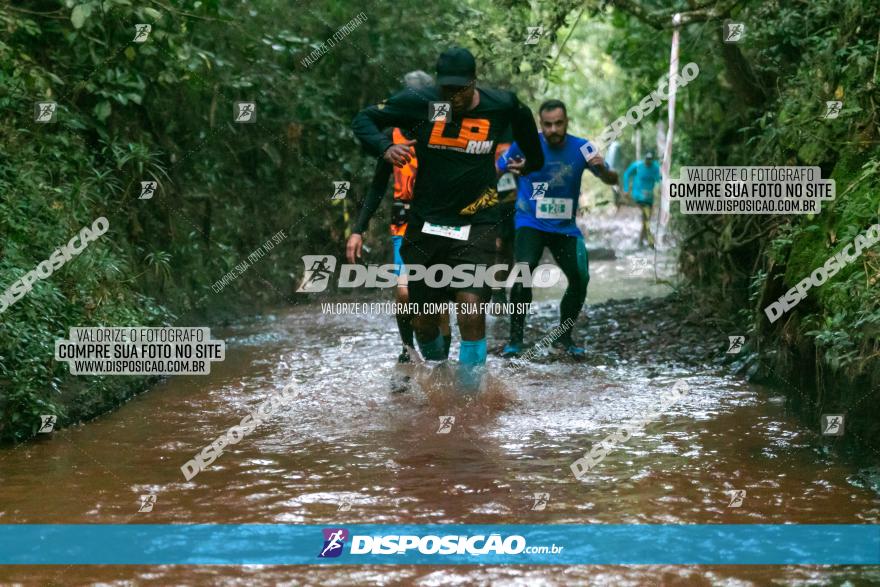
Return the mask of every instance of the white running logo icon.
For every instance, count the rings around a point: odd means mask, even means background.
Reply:
[[[339,530],[330,534],[329,542],[325,549],[321,552],[321,557],[324,557],[329,552],[342,548],[341,540],[342,541],[343,530]]]

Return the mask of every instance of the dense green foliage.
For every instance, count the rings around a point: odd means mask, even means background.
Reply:
[[[806,3],[772,2],[719,3],[692,11],[680,5],[689,22],[681,32],[681,63],[698,62],[701,76],[683,90],[679,105],[672,177],[681,165],[819,165],[823,177],[835,179],[837,200],[823,203],[821,214],[804,216],[675,216],[683,272],[704,313],[730,317],[718,327],[726,334],[749,333],[751,350],[760,353],[762,371],[796,396],[806,399],[812,412],[846,410],[858,402],[863,407],[877,401],[880,381],[880,251],[875,246],[819,288],[775,324],[769,323],[763,309],[880,219],[880,137],[878,133],[880,6],[868,0],[836,0]],[[628,34],[617,34],[607,46],[617,65],[646,81],[663,73],[669,51],[657,43],[657,30],[668,31],[670,11],[634,10],[634,3],[622,2],[632,16],[613,22]],[[746,37],[738,44],[721,44],[721,24],[724,19],[746,23]],[[838,118],[823,118],[828,100],[840,100],[844,104]],[[865,425],[877,434],[876,421],[868,415],[852,414]],[[652,46],[651,57],[646,59],[645,46]]]
[[[806,360],[856,378],[865,374],[880,382],[877,333],[880,320],[880,252],[875,247],[808,296],[797,308],[771,327],[762,310],[880,218],[880,148],[877,119],[880,8],[873,2],[854,0],[803,4],[794,9],[785,3],[751,4],[731,16],[748,24],[746,41],[736,46],[742,52],[714,53],[709,70],[718,72],[717,80],[698,84],[706,93],[690,87],[682,116],[701,130],[693,132],[683,125],[679,163],[743,165],[812,165],[836,181],[837,200],[823,204],[821,213],[814,216],[750,216],[692,217],[683,222],[683,269],[715,304],[722,298],[730,311],[749,306],[752,314],[752,332],[770,349],[810,340],[817,352]],[[843,108],[837,119],[824,119],[825,100],[842,100]]]
[[[36,431],[40,414],[58,414],[62,423],[93,412],[95,403],[114,403],[143,382],[125,378],[69,377],[66,366],[54,362],[54,341],[65,336],[71,326],[185,324],[197,319],[196,309],[241,305],[252,310],[259,301],[291,301],[291,275],[299,271],[301,253],[337,252],[345,235],[345,202],[328,203],[334,180],[359,180],[370,166],[349,132],[349,120],[361,105],[399,87],[401,73],[434,62],[437,49],[424,38],[447,42],[428,25],[459,10],[443,3],[428,3],[367,14],[369,20],[308,69],[301,60],[362,10],[358,2],[336,2],[316,10],[276,2],[252,2],[225,9],[218,1],[153,2],[147,6],[127,0],[68,1],[64,3],[28,2],[0,8],[0,106],[8,115],[0,130],[3,157],[0,161],[0,287],[5,289],[100,215],[109,218],[110,232],[0,315],[0,439],[24,438]],[[210,286],[280,229],[290,237],[218,296]],[[257,101],[257,124],[234,124],[233,101]],[[34,103],[42,100],[58,102],[57,123],[35,124]],[[158,196],[138,201],[141,180],[159,180]],[[152,31],[146,43],[133,43],[135,23],[151,23]]]

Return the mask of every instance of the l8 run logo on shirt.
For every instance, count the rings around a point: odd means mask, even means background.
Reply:
[[[464,118],[461,123],[458,136],[453,137],[445,136],[447,121],[439,120],[434,122],[428,144],[430,148],[446,149],[475,154],[485,154],[493,152],[494,141],[489,139],[490,121],[486,119]]]

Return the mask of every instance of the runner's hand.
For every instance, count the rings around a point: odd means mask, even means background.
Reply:
[[[519,157],[521,158],[511,159],[509,160],[507,166],[507,170],[514,174],[516,176],[521,176],[522,170],[526,163],[526,159]]]
[[[591,158],[588,162],[588,166],[601,169],[605,167],[605,161],[601,154],[597,154]]]
[[[357,233],[352,233],[348,240],[346,247],[346,257],[349,263],[355,264],[362,256],[363,239],[361,234]]]
[[[408,163],[412,158],[411,147],[417,142],[414,140],[409,140],[404,143],[395,144],[390,147],[384,152],[383,157],[387,162],[397,167],[401,167]]]

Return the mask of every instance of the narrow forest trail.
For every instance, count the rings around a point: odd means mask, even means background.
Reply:
[[[712,366],[728,340],[688,317],[681,301],[668,297],[651,275],[633,275],[629,242],[635,219],[625,209],[617,219],[590,224],[592,243],[619,242],[618,260],[594,260],[587,318],[577,325],[590,357],[581,364],[547,351],[525,367],[511,370],[506,360],[490,355],[491,391],[471,405],[451,402],[439,392],[441,377],[421,377],[422,387],[398,396],[387,392],[398,349],[394,320],[388,316],[346,316],[323,314],[319,304],[291,307],[211,332],[227,344],[227,361],[215,364],[209,377],[172,377],[109,415],[1,453],[0,523],[465,523],[469,524],[658,523],[878,523],[880,502],[870,476],[824,446],[819,436],[791,413],[781,392],[755,386]],[[6,567],[0,580],[73,585],[96,581],[115,585],[133,579],[140,585],[201,584],[336,584],[412,582],[427,585],[488,583],[541,585],[577,581],[593,584],[693,584],[768,585],[774,580],[814,584],[880,581],[880,571],[869,568],[769,567],[359,567],[83,567]],[[276,415],[231,448],[190,482],[184,482],[179,466],[293,378],[299,382],[296,396]],[[616,449],[579,482],[569,465],[617,427],[656,408],[658,396],[678,379],[687,382],[690,393]],[[558,295],[549,291],[528,324],[532,343],[555,325]],[[490,318],[490,340],[502,343],[507,319]],[[437,435],[439,416],[456,415],[452,433]],[[156,494],[153,512],[137,513],[142,494]],[[746,490],[742,506],[730,507],[729,490]],[[533,509],[535,493],[548,493],[545,509]],[[353,352],[338,345],[342,337],[356,337]],[[616,299],[639,294],[654,296],[637,301]]]

